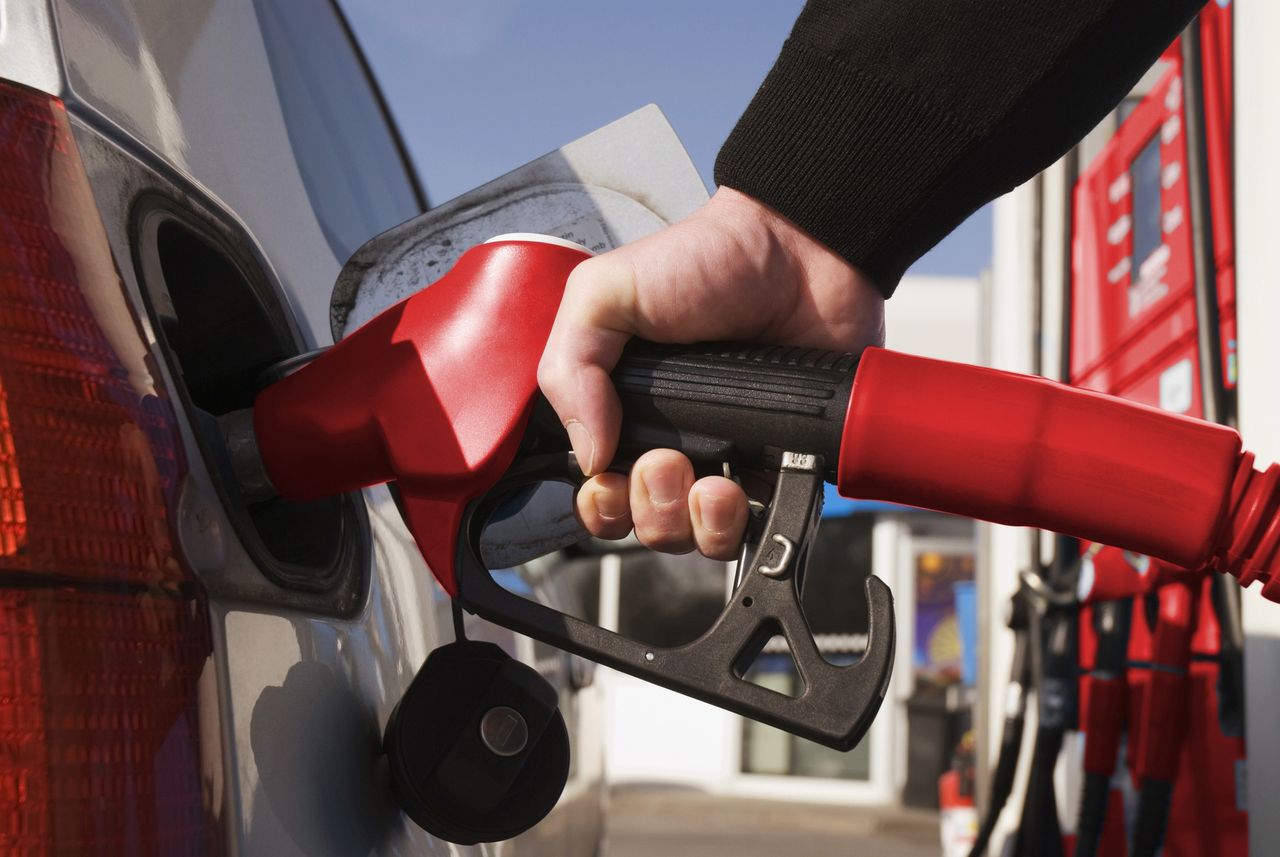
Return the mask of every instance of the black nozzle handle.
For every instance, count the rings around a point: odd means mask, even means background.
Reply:
[[[611,375],[622,405],[623,416],[617,464],[624,465],[649,449],[670,448],[684,452],[694,463],[718,466],[725,461],[750,470],[777,469],[783,449],[821,457],[828,480],[833,480],[858,356],[806,348],[712,343],[670,346],[632,339]],[[567,442],[563,428],[545,400],[538,401],[529,431],[536,437]]]

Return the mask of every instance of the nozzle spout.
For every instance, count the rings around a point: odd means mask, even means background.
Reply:
[[[254,429],[252,408],[230,412],[217,418],[219,423],[235,479],[246,502],[251,503],[265,501],[278,496],[278,492],[272,483],[263,463]]]

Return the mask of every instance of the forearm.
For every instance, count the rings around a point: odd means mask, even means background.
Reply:
[[[716,181],[766,202],[871,277],[886,295],[891,294],[906,267],[982,204],[1017,185],[1058,158],[1119,101],[1197,11],[1202,0],[809,0],[771,73],[723,147],[716,163]]]

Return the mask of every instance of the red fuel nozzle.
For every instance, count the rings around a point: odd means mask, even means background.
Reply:
[[[1196,623],[1196,600],[1201,588],[1183,579],[1164,585],[1157,590],[1159,608],[1152,640],[1148,682],[1143,697],[1134,755],[1133,771],[1138,780],[1154,779],[1170,782],[1175,778],[1180,757],[1179,752],[1186,729],[1188,676],[1191,642]]]
[[[654,436],[710,460],[733,455],[749,467],[789,449],[838,463],[838,487],[843,495],[897,502],[1001,523],[1039,527],[1145,554],[1183,568],[1215,567],[1247,583],[1262,578],[1264,596],[1280,601],[1280,486],[1280,468],[1256,472],[1235,431],[1043,379],[869,348],[860,356],[852,384],[853,355],[812,355],[800,349],[689,348],[637,354],[614,374],[627,416],[666,431]],[[394,479],[418,543],[445,589],[456,593],[455,552],[464,510],[498,483],[517,456],[537,395],[536,369],[569,272],[588,254],[558,245],[509,238],[470,249],[442,280],[379,315],[306,367],[259,394],[252,419],[264,470],[283,497],[306,500]]]
[[[840,451],[838,486],[842,495],[879,499],[1012,525],[1040,527],[1146,554],[1184,568],[1213,567],[1248,583],[1261,578],[1263,596],[1280,602],[1280,574],[1273,573],[1280,561],[1280,467],[1258,472],[1235,430],[1030,376],[924,358],[872,348],[863,353],[854,383]]]
[[[261,392],[254,404],[253,422],[263,468],[282,497],[307,501],[395,479],[412,532],[433,573],[450,594],[456,594],[455,555],[463,509],[497,482],[514,459],[537,387],[536,368],[570,270],[589,255],[584,251],[546,242],[503,240],[474,247],[441,280],[381,313],[305,367]]]
[[[1188,570],[1154,558],[1109,546],[1094,544],[1084,553],[1077,592],[1080,602],[1087,604],[1094,604],[1116,599],[1132,597],[1156,591],[1160,587],[1171,582],[1200,580],[1205,570]]]

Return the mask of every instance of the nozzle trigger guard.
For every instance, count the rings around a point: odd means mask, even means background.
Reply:
[[[890,589],[876,577],[866,579],[866,594],[870,612],[867,649],[860,661],[847,666],[832,665],[822,657],[801,607],[800,594],[808,549],[817,526],[823,493],[822,460],[810,455],[783,454],[773,497],[762,523],[744,546],[741,577],[732,596],[711,628],[698,639],[681,647],[667,648],[646,645],[509,592],[495,581],[481,559],[479,544],[484,524],[506,495],[528,483],[554,480],[575,483],[582,479],[567,453],[534,455],[516,461],[496,487],[465,510],[455,568],[460,601],[466,609],[500,625],[613,668],[839,750],[849,750],[861,740],[875,716],[886,693],[894,659],[895,627]],[[742,676],[773,636],[785,637],[804,687],[794,698],[752,683]]]

